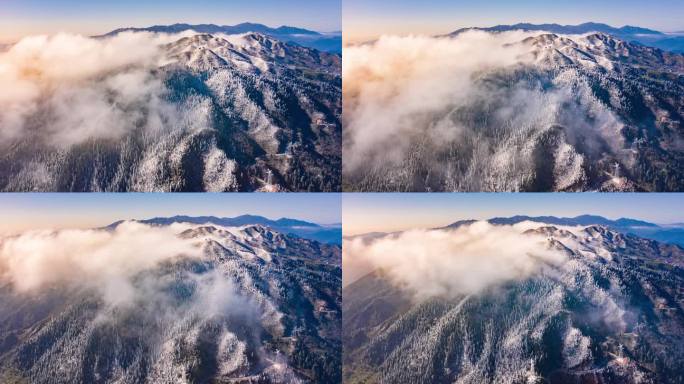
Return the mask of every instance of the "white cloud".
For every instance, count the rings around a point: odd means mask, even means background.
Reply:
[[[164,54],[163,46],[192,32],[179,35],[171,35],[146,33],[122,33],[115,36],[98,39],[69,34],[60,34],[52,36],[35,36],[25,38],[0,55],[0,138],[6,140],[36,137],[48,145],[62,147],[81,143],[93,138],[117,139],[136,130],[142,130],[148,135],[188,128],[182,126],[185,106],[177,106],[165,100],[167,91],[157,70],[160,66],[170,63]]]
[[[110,308],[134,306],[142,302],[164,303],[173,301],[168,295],[169,274],[158,274],[165,266],[188,261],[200,261],[204,259],[203,239],[180,237],[180,233],[193,226],[189,224],[173,224],[169,226],[154,226],[133,222],[125,222],[110,230],[83,230],[73,229],[53,231],[47,230],[30,231],[0,239],[0,279],[9,282],[16,293],[32,295],[57,286],[96,292]],[[192,284],[195,288],[195,298],[189,307],[182,309],[194,311],[203,318],[233,312],[249,313],[256,308],[249,300],[238,293],[229,277],[216,270],[200,273],[189,272],[181,268],[183,284]]]
[[[567,254],[552,247],[545,236],[536,234],[523,234],[526,230],[540,226],[540,224],[524,223],[512,226],[495,226],[483,221],[450,230],[413,230],[371,241],[365,241],[361,238],[345,241],[343,245],[343,255],[345,274],[357,276],[377,269],[398,286],[410,292],[420,299],[437,296],[451,297],[463,294],[472,294],[502,283],[524,279],[542,271],[547,267],[560,265],[567,260]]]

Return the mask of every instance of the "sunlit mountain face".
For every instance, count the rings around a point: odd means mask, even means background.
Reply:
[[[533,26],[519,25],[480,29],[472,28],[439,37],[383,37],[373,42],[349,47],[344,55],[344,189],[352,191],[679,191],[684,189],[682,131],[684,120],[684,55],[674,50],[663,50],[634,40],[625,33],[641,34],[631,30],[585,28],[581,29],[550,25]]]
[[[4,383],[62,383],[85,382],[114,383],[341,383],[341,249],[339,245],[326,244],[282,233],[262,224],[219,225],[190,223],[186,220],[169,219],[162,225],[160,217],[155,224],[124,220],[102,229],[84,230],[33,231],[0,238],[0,379]]]
[[[371,272],[345,286],[343,307],[344,377],[348,383],[472,383],[493,382],[518,383],[682,383],[684,329],[684,250],[679,246],[647,239],[601,224],[547,223],[541,217],[534,220],[463,221],[447,228],[348,238],[344,244],[344,264]]]
[[[161,33],[151,30],[119,31],[106,36],[91,38],[73,35],[25,38],[0,55],[0,79],[4,85],[0,95],[0,190],[11,191],[335,191],[340,190],[341,148],[341,56],[301,45],[280,35],[252,32],[226,34],[219,28],[210,33],[200,33],[190,29]],[[313,31],[301,38],[313,38]]]

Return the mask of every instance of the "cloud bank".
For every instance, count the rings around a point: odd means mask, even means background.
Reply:
[[[156,266],[161,262],[181,257],[200,257],[200,248],[187,241],[176,236],[176,231],[170,227],[154,227],[134,222],[125,222],[110,231],[104,230],[91,230],[29,231],[19,235],[3,239],[0,249],[0,260],[5,277],[10,279],[17,291],[26,292],[43,288],[50,284],[75,282],[88,284],[90,282],[98,283],[111,277],[130,277],[142,271]]]
[[[536,47],[521,42],[540,33],[518,31],[494,34],[480,31],[471,31],[449,38],[417,36],[401,37],[385,36],[373,43],[346,47],[343,59],[344,100],[343,123],[345,128],[343,153],[345,182],[357,190],[519,190],[529,185],[535,177],[535,145],[558,126],[565,127],[555,154],[557,159],[554,169],[555,189],[568,188],[583,180],[582,166],[587,153],[599,154],[607,144],[617,151],[621,144],[617,133],[622,125],[614,115],[594,97],[589,86],[570,70],[552,78],[529,71],[538,58],[532,52]],[[576,144],[581,142],[583,154],[577,153]]]
[[[220,241],[209,236],[198,237],[180,236],[195,225],[174,223],[168,226],[153,226],[136,222],[124,222],[110,230],[38,230],[0,238],[0,285],[12,288],[9,292],[21,298],[38,300],[48,292],[64,294],[68,305],[63,312],[56,312],[48,321],[64,321],[63,316],[87,316],[85,333],[98,329],[113,330],[123,343],[133,340],[151,351],[151,366],[144,369],[151,382],[170,382],[186,375],[198,361],[184,358],[205,349],[208,336],[216,346],[217,350],[207,349],[205,353],[216,353],[219,375],[233,375],[251,365],[254,358],[279,369],[265,368],[263,375],[277,377],[290,375],[297,382],[285,356],[273,353],[260,342],[265,332],[275,335],[283,335],[282,314],[271,300],[259,292],[247,292],[240,280],[245,272],[240,264],[234,261],[215,262],[206,240]],[[121,366],[121,377],[138,377],[140,366]],[[97,305],[95,312],[68,313],[84,303]],[[46,358],[59,361],[61,350]],[[68,354],[87,353],[77,347]],[[61,340],[71,346],[75,340]]]
[[[158,71],[159,67],[169,63],[162,49],[164,45],[191,33],[171,35],[145,33],[123,33],[116,36],[96,39],[72,34],[26,37],[6,51],[0,54],[0,140],[14,141],[29,137],[38,139],[47,145],[62,147],[78,144],[91,139],[117,139],[136,130],[148,135],[157,135],[175,130],[196,128],[187,116],[192,116],[192,110],[188,111],[188,105],[176,105],[166,100],[167,90]]]
[[[170,276],[163,273],[165,268],[185,261],[201,261],[204,253],[200,239],[183,239],[177,235],[189,226],[184,224],[174,224],[170,226],[152,226],[135,222],[125,222],[110,230],[89,230],[29,231],[19,235],[0,239],[0,279],[9,282],[18,294],[35,294],[52,287],[67,287],[72,289],[96,292],[109,308],[138,306],[140,302],[157,303],[171,302],[174,298],[168,295],[169,284],[174,284]],[[199,274],[183,272],[182,283],[192,286],[196,295],[194,302],[206,317],[226,313],[226,308],[248,308],[247,301],[239,296],[229,278],[214,270]]]
[[[344,273],[355,277],[378,269],[395,284],[421,299],[438,296],[449,297],[478,293],[488,288],[507,282],[521,280],[541,272],[547,267],[560,265],[567,260],[567,254],[552,247],[545,236],[534,234],[523,234],[526,230],[540,226],[530,223],[523,223],[513,226],[496,226],[483,221],[451,230],[413,230],[371,241],[360,238],[345,241],[343,247]]]

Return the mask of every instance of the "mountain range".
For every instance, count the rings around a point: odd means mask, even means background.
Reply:
[[[261,216],[249,215],[236,216],[238,217],[188,216],[159,217],[135,221],[146,224],[166,226],[175,223],[187,223],[201,225],[214,225],[228,227],[239,227],[249,225],[259,225],[271,228],[276,231],[286,234],[293,235],[306,239],[318,241],[324,243],[337,244],[341,245],[342,237],[342,229],[340,224],[323,225],[295,219],[287,218],[281,218],[276,220],[272,220]],[[108,229],[113,229],[126,221],[118,221],[107,226]]]
[[[166,234],[170,227],[127,223],[81,234],[102,238],[103,231],[114,231],[120,246],[110,260],[126,260],[127,270],[118,272],[112,264],[99,279],[70,276],[68,281],[50,280],[47,284],[26,292],[16,288],[20,284],[3,274],[0,281],[0,380],[4,383],[210,383],[340,383],[341,315],[341,248],[284,234],[260,225],[233,227],[185,224],[177,229],[174,242],[182,242],[198,252],[196,256],[169,255],[162,262],[149,264],[139,258],[148,257],[149,250],[125,248],[134,246],[128,236],[151,229]],[[102,252],[92,255],[71,255],[71,261],[83,256],[92,259],[106,256]],[[145,267],[140,270],[131,269],[142,262]],[[0,239],[1,244],[16,239]],[[78,252],[75,247],[64,252]],[[150,244],[162,248],[165,244]]]
[[[560,226],[583,226],[598,225],[606,227],[624,234],[630,234],[666,243],[675,244],[684,247],[684,225],[660,225],[640,220],[627,218],[620,218],[616,220],[608,219],[604,217],[593,215],[582,215],[570,218],[563,217],[547,216],[534,217],[522,215],[508,217],[500,217],[488,219],[487,222],[497,225],[512,225],[527,221]],[[443,228],[457,228],[463,225],[468,225],[473,223],[477,220],[462,220],[453,223]]]
[[[684,381],[682,361],[684,356],[684,249],[635,236],[628,236],[602,225],[590,225],[578,231],[567,231],[549,223],[520,233],[517,242],[521,243],[543,239],[548,249],[563,254],[564,262],[546,263],[541,271],[477,291],[450,296],[436,294],[418,298],[407,288],[395,282],[382,270],[376,270],[343,289],[343,306],[344,380],[348,383],[473,383],[494,382],[517,383],[680,383]],[[594,221],[591,217],[585,216],[577,219],[547,219],[565,223]],[[519,218],[513,218],[497,222],[518,222]],[[444,254],[445,260],[456,255]]]
[[[512,225],[524,222],[532,222],[560,226],[588,226],[597,225],[606,227],[626,235],[633,235],[669,244],[675,244],[684,247],[684,223],[668,224],[656,224],[641,220],[629,218],[621,218],[613,220],[601,216],[584,214],[575,217],[537,216],[518,215],[509,217],[495,217],[484,221],[496,225]],[[360,238],[370,241],[390,235],[396,235],[402,232],[386,233],[381,231],[352,236],[344,236],[345,241]],[[473,224],[479,220],[473,219],[457,220],[451,224],[434,229],[453,229]]]
[[[376,161],[354,169],[344,168],[345,191],[523,191],[534,192],[557,191],[684,191],[684,153],[682,130],[684,119],[684,55],[624,40],[604,32],[597,32],[580,35],[562,35],[548,31],[536,32],[527,37],[488,32],[489,36],[477,37],[487,42],[486,52],[467,45],[476,37],[461,30],[451,37],[454,49],[475,49],[472,57],[516,53],[515,62],[475,68],[462,92],[438,102],[440,106],[411,117],[425,123],[412,124],[413,130],[401,133],[403,151],[384,160],[379,150],[368,156]],[[434,38],[435,44],[447,44],[446,37]],[[345,147],[352,154],[354,142],[345,142]],[[439,76],[460,76],[456,73]]]
[[[553,225],[572,226],[602,225],[615,228],[630,227],[656,227],[659,225],[640,220],[626,218],[622,218],[615,220],[611,220],[601,216],[591,215],[580,215],[573,218],[549,216],[541,216],[535,217],[523,215],[508,217],[498,217],[486,220],[490,223],[498,225],[511,225],[526,221],[545,223]],[[456,222],[446,227],[451,228],[455,228],[463,224],[470,224],[475,220],[465,220]]]
[[[250,33],[260,33],[277,39],[285,43],[293,43],[323,51],[342,54],[342,38],[340,32],[336,32],[322,33],[301,28],[286,26],[281,26],[276,28],[272,28],[262,24],[254,23],[242,23],[235,25],[196,24],[196,25],[179,23],[170,25],[157,25],[149,27],[139,28],[121,28],[112,31],[102,36],[112,36],[124,32],[149,32],[174,34],[189,31],[193,31],[206,34],[223,34],[230,35]]]
[[[341,180],[341,55],[288,43],[261,33],[251,32],[238,35],[197,34],[183,37],[179,35],[158,47],[152,37],[142,51],[159,52],[159,64],[150,67],[145,63],[123,66],[70,86],[67,80],[59,82],[65,89],[47,87],[43,90],[19,136],[6,139],[0,146],[0,190],[13,191],[339,191]],[[68,132],[80,132],[81,125],[98,127],[105,123],[114,126],[102,135],[70,137],[68,146],[53,138],[58,125]],[[105,113],[113,113],[122,120],[98,122],[102,117],[90,103],[98,100],[100,92]],[[70,112],[66,116],[78,115],[78,119],[65,118],[56,106],[66,102],[60,91],[81,102],[69,104]],[[110,85],[133,76],[146,80],[143,84],[132,84],[126,88],[109,89]],[[146,41],[139,37],[126,37],[119,34],[94,41]],[[151,91],[153,94],[128,101],[126,94]],[[109,131],[123,132],[122,137],[108,138]],[[300,30],[286,28],[279,30],[291,32]],[[82,100],[82,94],[95,95]]]
[[[510,25],[499,25],[481,28],[477,27],[473,28],[463,28],[451,33],[452,37],[468,30],[479,30],[491,32],[500,32],[517,30],[530,31],[544,31],[558,34],[571,35],[593,33],[597,32],[607,34],[628,42],[636,43],[678,53],[684,53],[684,36],[680,36],[676,33],[669,34],[646,28],[631,26],[625,26],[618,28],[602,23],[589,22],[576,25],[542,24],[521,23]]]

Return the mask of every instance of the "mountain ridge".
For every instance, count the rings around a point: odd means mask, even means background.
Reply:
[[[614,27],[603,23],[589,22],[573,25],[565,25],[554,23],[549,23],[537,24],[524,22],[508,25],[502,24],[490,27],[478,27],[462,28],[450,33],[451,35],[455,35],[464,31],[471,30],[481,30],[498,32],[512,30],[543,31],[548,31],[557,33],[574,34],[579,34],[591,32],[600,32],[620,34],[642,34],[665,35],[665,33],[651,29],[634,26],[626,25],[622,27]]]
[[[342,42],[341,35],[334,32],[328,33],[323,33],[303,28],[283,25],[275,28],[259,23],[253,23],[247,22],[234,25],[200,24],[196,24],[178,23],[166,25],[155,25],[147,27],[125,27],[116,29],[95,38],[109,37],[126,32],[145,32],[174,34],[189,31],[194,31],[198,33],[219,34],[234,35],[247,33],[251,32],[260,33],[273,37],[286,43],[291,43],[331,53],[341,54],[342,46]]]
[[[329,244],[340,244],[342,240],[342,235],[341,226],[325,226],[311,222],[290,218],[283,217],[275,220],[269,219],[263,216],[247,214],[233,217],[201,216],[192,216],[178,215],[170,217],[155,217],[147,219],[141,219],[131,220],[139,223],[164,226],[176,223],[187,223],[201,225],[211,224],[228,227],[240,227],[250,225],[259,225],[270,228],[285,234]],[[103,227],[106,229],[114,229],[119,225],[129,220],[120,220]]]
[[[228,226],[238,226],[252,224],[258,224],[275,226],[280,225],[300,225],[312,227],[321,227],[321,225],[312,222],[284,217],[277,219],[271,219],[258,215],[245,214],[232,217],[206,216],[196,216],[178,215],[167,217],[155,217],[147,219],[135,220],[144,223],[165,225],[169,223],[178,222],[185,222],[197,224],[205,224],[210,222],[216,224],[222,224]],[[118,221],[109,225],[110,226],[122,222]]]
[[[613,220],[597,215],[584,214],[573,217],[539,216],[516,215],[508,217],[496,217],[484,220],[495,225],[512,225],[527,221],[560,226],[584,226],[599,225],[625,234],[638,236],[648,239],[684,247],[684,225],[670,224],[658,224],[631,218],[620,218]],[[389,236],[397,236],[400,232],[375,232],[359,234],[352,236],[344,236],[344,240],[352,240],[358,238],[368,241]],[[463,219],[444,226],[432,228],[436,230],[445,229],[454,229],[466,225],[470,225],[481,220],[469,219]]]
[[[659,227],[659,225],[641,220],[626,218],[619,218],[615,220],[608,219],[603,216],[585,214],[572,217],[542,216],[537,216],[517,215],[509,217],[497,217],[485,220],[491,224],[506,225],[511,225],[526,221],[538,222],[556,225],[566,225],[570,226],[581,225],[601,225],[617,227],[642,226],[649,227]],[[453,228],[465,224],[474,222],[476,220],[461,220],[443,227],[446,228]]]
[[[177,23],[166,25],[155,25],[147,27],[125,27],[116,29],[97,37],[104,36],[109,36],[124,32],[135,32],[146,31],[162,33],[176,33],[191,30],[202,33],[215,33],[238,34],[250,32],[257,32],[271,34],[298,34],[323,35],[319,32],[302,28],[283,25],[275,28],[259,23],[244,22],[234,25],[200,24]]]
[[[402,146],[413,148],[385,157],[382,151],[358,150],[370,159],[370,164],[345,160],[344,191],[527,192],[577,192],[581,191],[622,192],[640,192],[679,191],[684,187],[684,148],[681,144],[684,119],[684,54],[627,41],[603,32],[580,35],[564,35],[546,31],[530,34],[499,35],[495,32],[483,32],[482,36],[436,37],[429,39],[456,47],[475,47],[479,38],[492,42],[492,49],[517,55],[510,63],[490,68],[477,69],[467,80],[477,91],[465,91],[468,97],[445,97],[438,100],[442,109],[426,114],[419,114],[421,124],[401,137]],[[444,121],[455,133],[465,129],[458,140],[436,134],[424,139],[425,132],[432,132],[433,121]],[[349,140],[344,140],[349,153],[364,147]],[[349,121],[364,120],[360,112],[358,117]],[[388,108],[381,103],[374,103],[380,108]]]
[[[159,44],[159,51],[160,61],[150,67],[119,68],[117,72],[103,74],[104,79],[89,80],[88,85],[98,90],[107,89],[108,78],[130,71],[143,74],[156,86],[151,90],[164,106],[160,124],[155,122],[157,117],[145,103],[111,103],[114,111],[126,107],[126,115],[134,109],[138,117],[134,121],[122,120],[120,129],[124,133],[115,140],[105,140],[98,136],[79,138],[77,142],[64,147],[54,145],[45,125],[39,124],[25,134],[0,144],[4,156],[0,157],[0,189],[18,191],[207,191],[216,192],[239,191],[336,191],[340,189],[341,133],[341,55],[317,50],[255,32],[233,37],[202,34],[185,37],[167,43],[148,38],[145,44]],[[38,107],[37,115],[54,114],[47,108]],[[44,169],[43,173],[35,173],[36,168]],[[155,134],[148,132],[153,125]]]
[[[684,227],[680,226],[669,226],[652,223],[646,221],[629,218],[620,218],[613,220],[597,215],[590,215],[586,214],[570,218],[565,217],[547,216],[532,216],[520,215],[509,217],[496,217],[485,221],[497,225],[511,225],[527,221],[542,223],[553,225],[570,226],[579,226],[600,225],[610,229],[615,230],[624,234],[639,236],[648,239],[676,245],[684,248]],[[456,228],[462,225],[468,225],[478,220],[461,220],[438,229],[449,228]]]
[[[684,37],[678,36],[647,28],[627,25],[617,28],[604,23],[588,22],[575,25],[564,25],[553,23],[536,24],[523,22],[515,24],[507,25],[502,24],[489,27],[469,27],[458,29],[446,35],[449,36],[455,36],[461,33],[473,30],[478,30],[490,32],[501,32],[517,30],[530,31],[546,31],[554,33],[571,35],[578,34],[584,34],[594,32],[606,33],[629,42],[634,42],[644,45],[662,49],[668,51],[680,53],[684,53]]]

